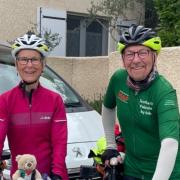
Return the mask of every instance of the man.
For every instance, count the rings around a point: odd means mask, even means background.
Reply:
[[[107,142],[107,149],[102,156],[104,161],[108,166],[109,162],[109,159],[115,156],[120,160],[119,153],[115,150],[116,146],[115,146],[113,129],[115,120],[115,109],[117,106],[117,115],[125,141],[126,153],[124,164],[124,180],[176,180],[180,179],[180,164],[179,137],[180,118],[179,113],[176,92],[170,83],[162,76],[157,72],[156,61],[161,48],[161,43],[160,39],[152,29],[134,25],[129,28],[127,32],[123,33],[120,39],[118,46],[119,51],[121,52],[124,68],[116,71],[111,78],[105,95],[102,112],[103,123]]]
[[[67,122],[65,110],[62,98],[58,94],[47,89],[41,86],[39,80],[45,66],[45,58],[48,52],[48,48],[43,39],[31,33],[27,33],[22,37],[16,39],[12,47],[12,55],[14,58],[17,71],[22,80],[19,85],[1,95],[0,98],[0,154],[2,152],[5,136],[7,135],[12,157],[12,164],[11,175],[17,170],[17,163],[15,160],[16,156],[22,154],[34,154],[37,160],[37,169],[43,174],[49,174],[52,180],[68,179],[65,160],[67,149]]]

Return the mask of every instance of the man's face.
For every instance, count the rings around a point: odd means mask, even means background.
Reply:
[[[39,79],[40,76],[42,72],[44,67],[44,63],[42,59],[41,54],[35,50],[25,49],[19,52],[16,58],[16,67],[19,74],[22,80],[29,83],[34,82]]]
[[[138,81],[144,80],[148,75],[152,69],[153,65],[154,66],[156,55],[156,53],[154,52],[149,48],[145,46],[141,45],[134,45],[127,47],[124,51],[122,55],[123,62],[126,69],[129,75],[133,80]]]

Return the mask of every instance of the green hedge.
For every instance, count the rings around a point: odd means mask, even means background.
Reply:
[[[98,100],[91,101],[87,101],[88,104],[94,109],[101,114],[102,107],[103,97],[99,97],[101,98]]]

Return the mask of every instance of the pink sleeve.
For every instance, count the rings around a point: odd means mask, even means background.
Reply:
[[[58,96],[58,97],[56,100],[55,112],[54,112],[52,124],[51,137],[53,151],[52,158],[53,159],[52,166],[52,172],[61,176],[63,180],[64,179],[68,179],[67,177],[67,173],[65,160],[67,152],[67,121],[65,109],[63,102],[60,96]]]
[[[0,96],[0,156],[2,153],[3,147],[5,139],[7,132],[7,125],[8,127],[7,118],[7,111],[5,103],[3,96]],[[0,157],[1,159],[1,155]]]

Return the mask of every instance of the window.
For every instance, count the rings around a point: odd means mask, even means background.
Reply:
[[[94,22],[92,23],[87,27],[86,32],[86,56],[95,56],[102,55],[102,27],[98,22]]]
[[[75,16],[76,17],[72,16],[68,16],[67,21],[67,38],[66,51],[66,55],[69,56],[79,56],[80,50],[80,18]]]
[[[66,55],[69,56],[96,56],[107,55],[108,49],[108,30],[104,28],[103,27],[98,21],[94,21],[90,23],[88,22],[86,17],[75,15],[69,15],[71,14],[67,15],[67,34]],[[107,28],[108,21],[100,19],[98,20],[102,22],[102,23],[106,25]]]

